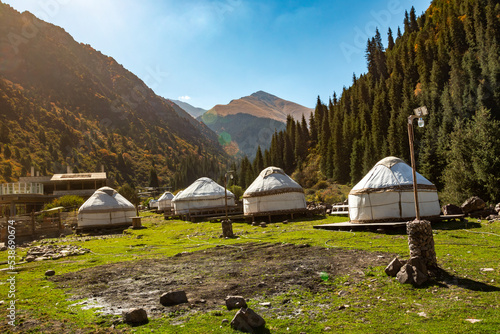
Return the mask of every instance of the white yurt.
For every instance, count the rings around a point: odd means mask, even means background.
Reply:
[[[303,188],[286,174],[281,168],[275,167],[266,167],[247,189],[243,196],[243,207],[245,215],[259,215],[282,214],[297,212],[301,212],[306,210],[306,203]]]
[[[148,205],[151,210],[154,209],[158,209],[158,200],[152,199],[148,202]]]
[[[158,208],[157,206],[158,211],[168,211],[172,209],[172,200],[174,197],[174,195],[170,192],[166,191],[168,192],[163,193],[158,200]]]
[[[361,181],[354,186],[348,196],[350,219],[352,223],[366,223],[386,221],[403,221],[412,220],[416,217],[413,184],[412,168],[402,160],[396,157],[386,157],[378,162],[364,177]],[[440,206],[436,187],[428,180],[417,172],[416,174],[418,198],[420,215],[422,219],[431,219],[440,216]]]
[[[211,179],[206,177],[203,177],[198,179],[185,189],[177,194],[172,200],[175,212],[176,215],[185,214],[195,214],[201,211],[205,211],[213,209],[221,209],[225,208],[225,188],[221,186]],[[227,189],[227,206],[235,206],[235,195]]]
[[[78,209],[78,227],[107,227],[115,225],[123,225],[132,224],[132,217],[136,217],[136,210],[133,204],[121,195],[115,190],[109,187],[102,187],[94,192],[94,194]]]

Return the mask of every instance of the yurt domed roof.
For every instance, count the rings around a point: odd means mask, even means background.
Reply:
[[[188,187],[181,192],[176,195],[173,200],[175,202],[184,201],[188,201],[206,199],[216,199],[225,197],[225,188],[221,186],[211,179],[207,177],[203,177],[198,179],[194,182]],[[231,191],[227,190],[227,197],[235,197]]]
[[[174,197],[174,195],[170,192],[166,191],[168,192],[163,193],[158,200],[158,201],[169,200],[173,199]]]
[[[281,193],[292,192],[303,192],[303,188],[291,178],[280,168],[271,166],[264,169],[249,187],[248,187],[243,196],[245,198],[256,196],[262,196]]]
[[[115,190],[109,187],[102,187],[94,192],[94,194],[80,207],[78,211],[79,213],[86,212],[103,212],[126,211],[135,211],[134,205],[121,195]]]
[[[413,183],[412,168],[400,158],[390,156],[383,159],[376,163],[374,167],[364,176],[362,180],[353,187],[350,194],[356,194],[376,191],[381,190],[403,190],[412,189]],[[417,187],[419,189],[436,189],[436,187],[428,180],[416,171]]]

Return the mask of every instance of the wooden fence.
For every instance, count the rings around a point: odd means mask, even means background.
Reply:
[[[15,221],[11,226],[14,226],[15,230],[16,242],[20,243],[39,239],[59,237],[61,235],[66,235],[74,233],[72,227],[77,224],[76,212],[71,212],[67,213],[63,212],[59,212],[51,215],[37,215],[33,214],[29,215],[23,215],[11,217],[4,217],[0,219],[0,242],[7,242],[9,221]]]

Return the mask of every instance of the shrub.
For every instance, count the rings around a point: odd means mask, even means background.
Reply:
[[[43,209],[48,210],[57,207],[64,207],[64,211],[68,211],[77,210],[85,201],[82,197],[74,195],[66,195],[59,198],[54,199],[51,203],[46,204]]]
[[[243,196],[244,192],[241,186],[234,185],[229,188],[229,189],[235,196],[235,197],[238,201]]]

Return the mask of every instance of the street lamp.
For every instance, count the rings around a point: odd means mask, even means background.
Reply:
[[[228,215],[227,198],[227,179],[229,174],[230,178],[231,179],[235,178],[234,177],[233,173],[235,172],[231,170],[225,173],[225,181],[224,185],[225,191],[225,208],[226,222],[228,219]]]
[[[223,236],[226,238],[233,238],[234,236],[232,229],[232,223],[228,218],[227,194],[227,183],[228,175],[232,180],[234,177],[233,175],[234,171],[230,170],[232,171],[227,171],[225,174],[224,184],[225,192],[225,216],[226,220],[222,221],[222,226]]]
[[[421,107],[414,109],[414,115],[410,115],[408,118],[408,132],[410,148],[411,157],[411,161],[413,180],[413,186],[415,205],[416,220],[420,222],[420,216],[418,200],[417,184],[416,175],[415,159],[414,154],[414,143],[413,120],[418,117],[418,126],[423,128],[424,124],[423,116],[428,115],[428,111],[425,106],[421,106]]]

